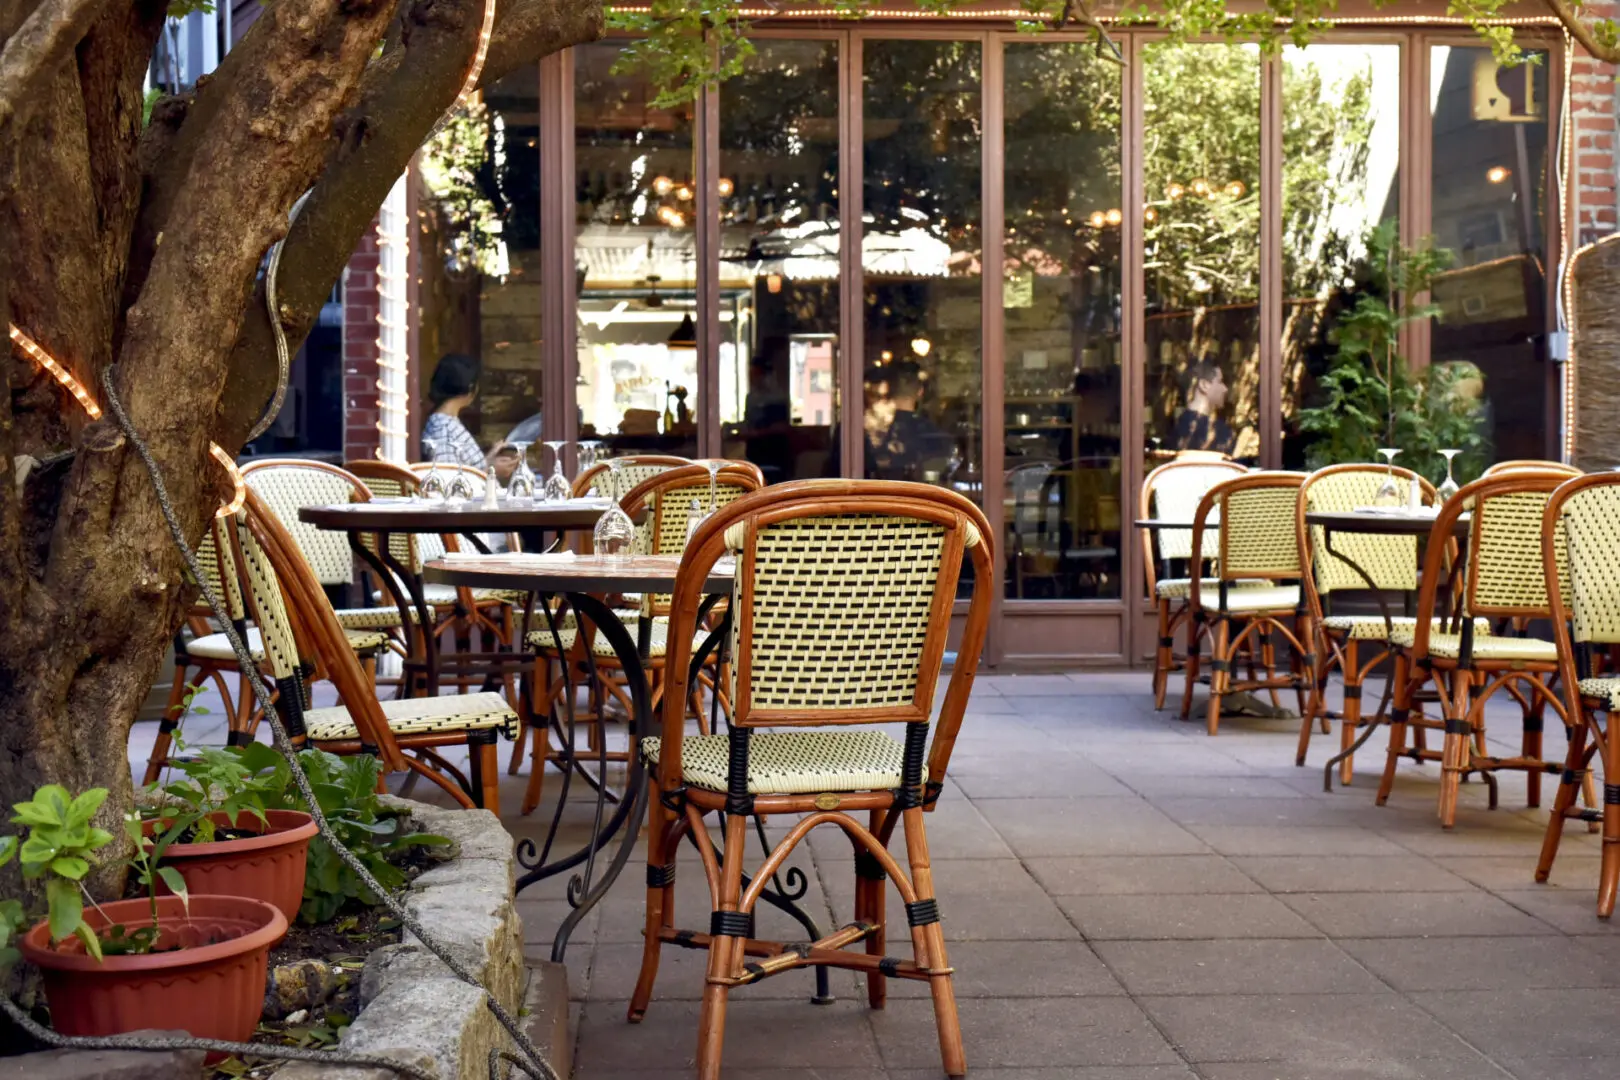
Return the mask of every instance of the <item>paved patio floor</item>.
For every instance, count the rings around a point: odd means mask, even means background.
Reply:
[[[1320,764],[1331,751],[1318,734],[1306,770],[1292,764],[1297,721],[1228,717],[1217,739],[1152,707],[1145,673],[980,677],[952,764],[950,782],[927,826],[972,1075],[997,1080],[1165,1080],[1359,1080],[1363,1078],[1609,1080],[1613,1021],[1620,1013],[1620,935],[1594,916],[1598,838],[1571,828],[1550,885],[1532,882],[1546,811],[1525,810],[1523,777],[1502,777],[1500,810],[1486,811],[1483,785],[1467,785],[1456,830],[1443,833],[1433,815],[1437,767],[1405,763],[1388,807],[1372,805],[1382,753],[1363,755],[1354,787],[1322,793]],[[732,993],[725,1074],[736,1080],[907,1080],[942,1075],[925,987],[892,980],[888,1008],[870,1012],[857,976],[833,972],[834,1004],[811,1005],[812,974],[801,970]],[[654,1002],[642,1025],[626,1025],[623,1011],[639,965],[644,862],[634,857],[614,890],[582,923],[567,952],[576,1031],[575,1076],[581,1080],[670,1080],[691,1075],[704,954],[666,947]],[[808,877],[804,903],[825,928],[849,921],[853,864],[842,836],[820,832],[790,861]],[[520,900],[533,956],[543,958],[567,906],[561,878],[534,886]],[[682,858],[676,923],[706,930],[707,897],[695,858]],[[515,815],[525,776],[508,779],[503,808],[515,834],[538,835],[547,808],[526,819]],[[796,941],[805,935],[777,911],[764,910],[759,932]],[[1497,709],[1492,724],[1503,752],[1518,749],[1516,715]],[[890,898],[890,951],[906,955],[903,914]],[[586,803],[566,808],[568,838],[587,826]],[[1562,735],[1549,730],[1547,756],[1562,755]]]

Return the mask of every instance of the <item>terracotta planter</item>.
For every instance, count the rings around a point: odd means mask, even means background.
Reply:
[[[161,863],[179,870],[191,895],[245,896],[266,900],[278,907],[289,923],[296,919],[304,888],[307,847],[318,831],[310,815],[302,811],[268,810],[269,829],[253,837],[204,843],[173,844],[165,851]],[[250,813],[239,814],[234,825],[223,812],[210,815],[216,826],[258,831],[265,825]],[[160,893],[167,894],[167,888],[160,886]]]
[[[161,941],[178,942],[182,948],[144,955],[106,957],[100,963],[87,953],[75,937],[51,947],[47,922],[38,923],[19,940],[19,948],[26,959],[41,969],[54,1030],[65,1035],[110,1035],[145,1029],[182,1029],[197,1037],[245,1041],[254,1033],[262,1011],[269,949],[287,932],[286,919],[274,905],[248,897],[192,895],[189,916],[179,897],[162,897],[157,901]],[[119,923],[132,927],[146,926],[150,916],[149,900],[139,897],[85,909],[85,920],[95,930]]]

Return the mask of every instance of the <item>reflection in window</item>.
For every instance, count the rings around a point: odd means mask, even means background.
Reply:
[[[1119,596],[1121,375],[1121,281],[1120,68],[1098,57],[1090,43],[1009,43],[1006,49],[1005,172],[1006,484],[1006,595],[1015,598],[1090,598]]]
[[[1298,431],[1299,410],[1318,404],[1317,380],[1328,370],[1334,356],[1331,329],[1369,284],[1366,234],[1381,222],[1398,218],[1400,47],[1394,44],[1317,44],[1284,50],[1282,72],[1283,111],[1283,266],[1284,292],[1282,353],[1283,465],[1294,469],[1306,467],[1310,436]]]
[[[760,466],[769,483],[836,474],[837,369],[839,312],[838,47],[834,41],[759,40],[743,72],[720,85],[721,317],[719,387],[726,456],[744,458]]]
[[[1259,456],[1259,235],[1260,62],[1257,47],[1247,45],[1190,44],[1150,46],[1144,70],[1145,299],[1146,375],[1145,427],[1151,461],[1185,450],[1214,451],[1251,462]]]
[[[946,484],[977,498],[982,493],[980,228],[981,162],[980,45],[974,41],[904,40],[865,43],[864,102],[864,386],[865,476]]]
[[[581,438],[603,438],[616,452],[696,453],[697,374],[694,149],[689,105],[673,112],[652,107],[657,91],[643,71],[619,75],[611,71],[622,47],[612,43],[592,43],[575,48],[576,272],[579,281],[578,330],[579,384],[577,388]]]
[[[1436,244],[1453,252],[1454,268],[1438,276],[1431,293],[1442,312],[1432,331],[1431,364],[1476,365],[1479,374],[1460,367],[1459,389],[1481,396],[1497,459],[1540,458],[1547,455],[1547,369],[1537,343],[1546,330],[1543,228],[1548,138],[1547,61],[1499,69],[1488,48],[1435,48],[1431,49],[1432,166],[1432,220]]]
[[[423,151],[418,177],[423,211],[420,268],[420,397],[424,402],[437,359],[456,352],[480,358],[482,366],[478,397],[459,417],[486,448],[507,438],[518,425],[540,414],[540,317],[538,81],[533,68],[516,71],[485,91],[482,100],[461,111]]]

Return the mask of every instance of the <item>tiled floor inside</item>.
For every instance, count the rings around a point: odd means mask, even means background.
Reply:
[[[1620,1012],[1620,934],[1594,916],[1598,838],[1572,826],[1549,885],[1532,882],[1546,811],[1526,809],[1523,776],[1502,777],[1500,810],[1486,810],[1483,784],[1468,784],[1456,830],[1442,832],[1434,813],[1437,768],[1405,762],[1388,807],[1372,805],[1384,738],[1376,733],[1354,786],[1323,794],[1320,768],[1330,740],[1317,735],[1307,769],[1293,765],[1298,721],[1227,717],[1217,738],[1152,706],[1145,673],[981,676],[952,761],[949,784],[927,826],[972,1075],[1000,1080],[1152,1080],[1195,1076],[1218,1080],[1360,1080],[1364,1078],[1594,1080],[1613,1076],[1612,1024]],[[921,985],[892,981],[888,1008],[873,1013],[855,975],[833,972],[834,1003],[811,1005],[812,974],[800,970],[733,993],[727,1027],[726,1076],[738,1080],[908,1080],[941,1075],[930,1003]],[[575,1017],[578,1080],[664,1080],[691,1075],[704,954],[666,947],[654,1002],[642,1025],[626,1025],[624,1011],[640,960],[644,861],[639,843],[620,881],[580,925],[567,950]],[[846,840],[821,830],[789,862],[806,876],[805,905],[824,928],[849,921],[853,866]],[[536,884],[520,900],[532,955],[543,959],[567,907],[564,876]],[[694,852],[685,850],[677,890],[678,923],[706,930],[708,900]],[[502,810],[515,835],[542,835],[561,776],[549,774],[547,806],[527,819],[516,814],[526,774],[506,780]],[[1501,753],[1518,751],[1516,714],[1495,708],[1491,724]],[[593,805],[578,799],[565,808],[562,844],[584,835]],[[799,941],[804,933],[778,912],[764,909],[759,933]],[[220,741],[218,712],[188,722],[194,742]],[[905,954],[903,914],[891,895],[890,952]],[[150,726],[140,726],[131,757],[143,759]],[[1561,735],[1549,730],[1547,756],[1562,755]],[[770,821],[773,841],[789,823]]]

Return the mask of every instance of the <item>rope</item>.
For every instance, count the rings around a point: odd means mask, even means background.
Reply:
[[[459,979],[484,991],[487,1005],[519,1049],[522,1057],[506,1054],[500,1058],[539,1080],[561,1080],[510,1012],[469,971],[375,880],[362,861],[339,842],[325,817],[278,714],[258,666],[231,620],[221,617],[221,625],[272,731],[274,746],[288,762],[291,775],[320,832],[338,856],[382,902],[383,906]],[[46,1031],[26,1019],[12,1002],[4,1001],[5,1011],[31,1034],[50,1045],[66,1048],[199,1049],[316,1061],[342,1061],[389,1069],[420,1080],[433,1080],[433,1074],[403,1062],[351,1054],[342,1050],[314,1051],[197,1039],[171,1040],[135,1040],[128,1036],[107,1038],[67,1037]],[[168,529],[193,579],[197,582],[208,604],[217,613],[225,611],[185,538],[157,463],[125,412],[113,384],[112,367],[103,372],[102,384],[108,409],[140,457],[148,473]],[[497,1080],[497,1060],[491,1059],[491,1078]]]

